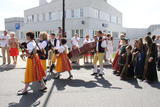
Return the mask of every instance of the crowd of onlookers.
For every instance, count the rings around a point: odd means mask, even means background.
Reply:
[[[147,36],[144,38],[140,38],[135,40],[134,42],[134,46],[131,46],[129,42],[129,39],[127,39],[126,35],[121,35],[121,39],[119,43],[119,47],[115,57],[113,61],[113,64],[114,74],[121,77],[122,80],[132,79],[135,77],[143,81],[144,80],[146,80],[148,82],[153,82],[158,81],[157,68],[159,72],[160,70],[160,36],[153,35],[153,37],[150,32],[149,32]]]

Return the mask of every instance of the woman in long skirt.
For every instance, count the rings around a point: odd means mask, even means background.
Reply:
[[[143,43],[143,39],[141,37],[138,41],[138,47],[137,45],[138,49],[136,53],[138,55],[136,56],[137,58],[136,57],[135,70],[135,74],[136,78],[141,79],[139,80],[143,80],[144,67],[146,55],[146,52],[145,47]]]
[[[69,59],[67,54],[68,52],[67,53],[68,49],[68,48],[66,44],[68,42],[64,39],[61,40],[61,45],[58,50],[59,54],[58,56],[57,54],[57,61],[55,71],[56,69],[57,75],[55,78],[55,79],[59,79],[60,77],[60,73],[62,73],[66,71],[68,71],[69,75],[68,79],[72,79],[73,77],[71,73],[72,67]]]
[[[114,70],[113,73],[116,74],[119,72],[119,64],[118,66],[119,57],[120,49],[122,45],[122,41],[121,40],[124,36],[125,38],[125,35],[121,35],[120,38],[120,39],[117,51],[112,64],[112,69]]]
[[[30,83],[35,82],[39,82],[41,83],[41,87],[40,91],[43,91],[47,89],[43,80],[43,76],[44,77],[46,76],[43,65],[42,64],[40,60],[38,54],[37,56],[36,47],[37,49],[36,44],[34,40],[34,33],[30,32],[29,31],[26,35],[27,41],[28,39],[26,54],[24,54],[28,57],[27,60],[25,75],[25,77],[24,81],[25,85],[24,89],[20,90],[19,90],[17,94],[19,95],[23,95],[27,93],[27,89],[28,89]]]

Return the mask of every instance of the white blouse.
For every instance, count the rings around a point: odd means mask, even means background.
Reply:
[[[36,49],[36,43],[33,41],[29,42],[27,45],[27,49],[29,53],[32,53],[33,50]]]
[[[38,43],[38,44],[40,48],[41,49],[45,49],[47,45],[47,43],[48,42],[44,41],[40,43]]]
[[[58,50],[59,53],[63,53],[64,51],[68,50],[68,46],[67,45],[63,45],[59,47]]]

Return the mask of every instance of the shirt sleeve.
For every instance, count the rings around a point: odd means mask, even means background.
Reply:
[[[41,49],[42,49],[46,48],[47,44],[46,40],[45,42],[44,40],[43,42],[38,44],[40,48]]]
[[[61,53],[63,53],[65,51],[65,47],[61,46],[58,48],[58,52]]]
[[[35,47],[32,43],[28,43],[27,45],[27,49],[30,54],[34,49]]]

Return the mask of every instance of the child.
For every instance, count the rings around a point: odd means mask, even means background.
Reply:
[[[112,59],[113,51],[113,38],[110,33],[109,35],[108,33],[107,37],[108,37],[107,45],[106,58],[108,64],[111,63],[112,63]]]
[[[25,74],[25,79],[24,81],[25,85],[24,89],[20,90],[19,90],[17,94],[20,95],[22,95],[27,94],[27,90],[29,86],[29,83],[35,82],[39,82],[40,80],[41,84],[41,87],[40,91],[45,91],[47,89],[43,80],[43,76],[44,77],[46,76],[42,63],[41,63],[39,58],[36,52],[36,48],[37,48],[36,44],[34,40],[34,33],[30,32],[26,33],[26,39],[28,40],[26,54],[24,54],[28,57],[27,62]]]
[[[91,56],[91,52],[88,52],[88,53],[84,55],[84,64],[89,64],[89,56]],[[83,42],[83,45],[90,43],[91,43],[91,41],[89,37],[89,36],[88,34]]]
[[[12,56],[13,60],[13,64],[17,64],[17,57],[19,54],[18,45],[18,41],[15,37],[15,33],[13,32],[11,32],[10,35],[9,44],[9,48],[10,56]]]
[[[73,77],[70,71],[72,70],[71,64],[67,55],[68,51],[68,48],[66,44],[68,42],[64,39],[61,39],[61,45],[58,49],[59,54],[57,55],[57,59],[56,68],[55,68],[57,73],[57,77],[56,75],[55,79],[60,79],[60,73],[67,71],[68,71],[69,75],[68,79],[72,79]]]
[[[134,78],[134,68],[132,62],[132,52],[131,54],[132,46],[130,45],[126,47],[125,59],[125,63],[120,76],[122,81],[123,80]]]

